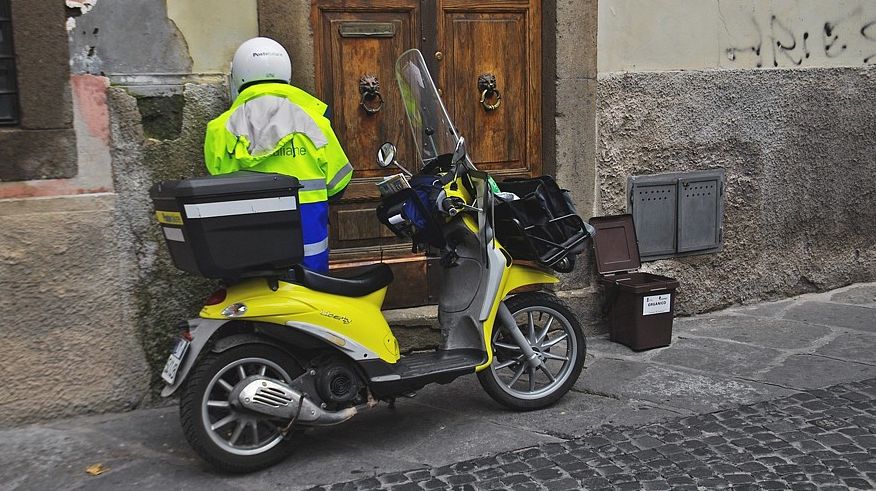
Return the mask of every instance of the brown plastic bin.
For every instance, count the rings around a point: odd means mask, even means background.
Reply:
[[[591,218],[590,222],[597,230],[594,242],[597,270],[601,276],[599,281],[607,286],[609,297],[611,340],[625,345],[637,351],[667,346],[671,343],[672,324],[674,315],[675,291],[679,285],[677,280],[659,275],[637,271],[641,264],[632,215],[623,215]]]

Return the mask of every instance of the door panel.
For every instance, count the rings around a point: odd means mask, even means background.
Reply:
[[[380,169],[376,160],[377,149],[385,140],[397,143],[400,161],[410,162],[413,154],[400,95],[395,81],[394,64],[400,54],[417,42],[419,2],[411,0],[398,2],[378,1],[333,1],[319,1],[314,7],[315,35],[315,56],[317,79],[317,96],[330,105],[332,125],[354,169],[352,181],[344,194],[342,205],[332,207],[331,247],[335,250],[379,246],[386,234],[380,231],[374,211],[379,197],[375,183],[384,177],[397,171]],[[369,113],[360,106],[359,80],[366,75],[375,75],[379,82],[383,104],[377,113]]]
[[[385,171],[377,167],[375,157],[377,148],[383,141],[395,141],[403,158],[411,154],[409,139],[401,138],[407,135],[404,112],[394,75],[394,60],[409,46],[414,34],[411,19],[394,13],[372,13],[336,13],[328,16],[331,41],[332,83],[327,94],[333,103],[333,127],[344,143],[347,154],[354,166],[356,179],[371,178],[386,175]],[[361,77],[371,74],[377,75],[384,103],[379,112],[372,114],[365,111],[360,105],[359,81]],[[340,34],[344,28],[351,30],[356,29],[379,28],[391,26],[396,33],[391,37],[345,37]]]
[[[375,210],[380,201],[375,182],[399,170],[378,168],[376,161],[377,148],[385,141],[396,143],[400,162],[413,165],[414,154],[403,106],[394,75],[394,63],[401,53],[417,44],[419,33],[420,1],[353,1],[321,0],[314,4],[315,36],[315,54],[318,96],[331,106],[332,124],[354,168],[354,178],[345,192],[341,203],[330,206],[330,231],[331,265],[333,269],[344,269],[380,261],[390,264],[396,278],[388,294],[386,307],[420,305],[428,302],[425,257],[411,255],[409,243],[397,238],[377,220]],[[370,114],[360,106],[359,80],[365,75],[376,75],[380,83],[380,90],[384,103],[378,112]]]
[[[444,91],[448,109],[460,133],[466,137],[471,156],[477,166],[494,174],[528,176],[540,173],[542,165],[540,148],[541,86],[540,12],[538,2],[478,1],[439,0],[438,49],[441,53],[439,84]],[[478,86],[478,76],[488,73],[494,75],[501,102],[498,108],[489,111],[480,101],[482,93]]]

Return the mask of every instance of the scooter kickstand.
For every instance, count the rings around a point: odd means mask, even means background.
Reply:
[[[396,403],[397,397],[394,397],[387,399],[388,406],[391,410],[396,408]],[[416,392],[411,391],[400,395],[399,397],[402,397],[410,399],[414,398],[416,396]]]

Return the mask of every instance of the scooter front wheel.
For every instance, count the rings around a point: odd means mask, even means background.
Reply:
[[[478,373],[478,379],[485,391],[496,401],[513,410],[524,411],[544,408],[554,403],[566,394],[579,377],[586,354],[586,342],[579,322],[573,312],[556,296],[542,292],[520,293],[504,301],[533,351],[538,357],[538,363],[528,362],[521,347],[515,342],[507,327],[497,322],[492,335],[493,359],[490,367]]]
[[[247,377],[257,375],[288,383],[304,371],[290,355],[277,348],[262,344],[245,344],[220,353],[209,353],[198,362],[183,388],[180,401],[180,417],[185,436],[196,453],[218,470],[237,473],[250,472],[272,465],[285,457],[291,449],[291,442],[278,430],[289,422],[270,419],[270,417],[249,412],[237,407],[230,399],[233,388]]]

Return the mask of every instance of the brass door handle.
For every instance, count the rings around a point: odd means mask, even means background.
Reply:
[[[498,109],[501,103],[501,95],[497,87],[496,77],[491,73],[483,73],[478,78],[478,89],[481,95],[479,101],[486,111],[492,111]]]
[[[375,114],[381,110],[384,104],[384,100],[380,92],[380,83],[376,75],[365,74],[361,77],[359,83],[359,91],[361,96],[360,101],[360,106],[370,115]]]

